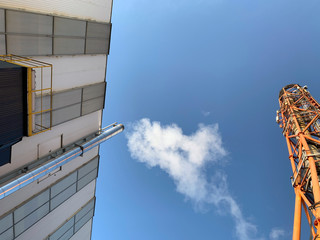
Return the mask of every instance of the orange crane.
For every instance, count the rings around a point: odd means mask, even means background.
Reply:
[[[301,211],[303,206],[310,228],[311,239],[320,240],[320,189],[319,185],[320,169],[320,105],[310,94],[306,86],[302,87],[297,84],[290,84],[281,89],[279,96],[279,101],[280,109],[277,113],[276,120],[281,128],[286,139],[290,160],[293,172],[291,179],[295,194],[295,206],[293,232],[293,240],[300,240],[301,228]]]

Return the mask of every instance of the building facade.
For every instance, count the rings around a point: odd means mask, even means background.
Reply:
[[[25,239],[39,240],[48,239],[60,239],[84,240],[91,239],[92,222],[95,206],[95,191],[99,162],[99,143],[107,138],[101,138],[102,111],[104,107],[106,88],[106,67],[110,44],[112,0],[58,0],[54,1],[32,0],[5,0],[0,2],[0,55],[4,55],[0,59],[0,131],[0,240]]]

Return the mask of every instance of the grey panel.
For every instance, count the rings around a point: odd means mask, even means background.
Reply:
[[[18,208],[18,209],[14,211],[14,219],[15,223],[19,222],[21,219],[25,217],[38,208],[46,202],[50,201],[49,200],[49,190],[46,190],[46,191],[35,197],[22,206]]]
[[[85,37],[86,25],[86,23],[87,22],[78,20],[55,17],[54,20],[54,35],[67,36],[74,36]]]
[[[70,120],[80,116],[81,105],[80,103],[74,105],[59,109],[52,112],[52,125],[54,126],[59,124]]]
[[[35,223],[47,214],[49,213],[49,203],[47,203],[41,207],[16,224],[15,225],[15,236],[17,236],[19,235]]]
[[[99,97],[104,96],[105,90],[105,82],[101,83],[88,86],[85,86],[83,89],[83,95],[82,100],[85,101],[89,99],[95,98]]]
[[[51,198],[52,198],[62,191],[64,190],[71,185],[76,182],[77,178],[77,173],[75,172],[73,173],[59,182],[53,186],[51,188]]]
[[[57,240],[61,238],[59,237],[61,237],[67,232],[71,229],[73,234],[74,217],[71,218],[71,219],[62,226],[55,232],[50,236],[49,240]]]
[[[13,232],[13,227],[11,227],[11,228],[4,232],[5,233],[0,234],[0,239],[3,240],[12,240],[14,239]]]
[[[111,25],[109,24],[96,23],[92,22],[88,22],[87,33],[87,37],[90,38],[90,37],[97,38],[109,38]]]
[[[13,223],[12,214],[10,214],[6,216],[0,220],[0,233],[2,233],[7,230],[7,229],[13,225]]]
[[[98,98],[93,99],[83,102],[82,105],[82,115],[88,114],[94,112],[98,110],[103,109],[104,101],[104,97],[100,97]]]
[[[29,36],[7,35],[7,49],[8,53],[12,54],[23,55],[51,55],[52,53],[52,38],[50,37],[43,37]]]
[[[81,99],[82,89],[75,89],[73,90],[72,90],[56,93],[53,94],[53,109],[56,109],[71,105],[82,102],[81,101]]]
[[[87,39],[86,42],[86,54],[97,54],[101,53],[102,54],[107,54],[108,52],[109,43],[109,39]]]
[[[81,219],[75,224],[75,232],[76,232],[84,225],[93,217],[93,213],[94,211],[93,209],[90,211]]]
[[[41,118],[41,114],[37,114],[35,117],[35,124],[37,124],[41,125],[45,127],[50,127],[50,114],[52,113],[48,112],[44,112],[43,114],[42,112],[42,121]]]
[[[41,111],[41,104],[42,106],[42,110],[45,110],[50,108],[50,105],[51,97],[47,95],[48,96],[43,96],[41,100],[41,96],[36,97],[35,100],[35,106],[34,111],[36,112]]]
[[[79,54],[84,54],[85,39],[69,38],[55,37],[54,40],[54,54],[57,55]]]
[[[75,192],[76,194],[76,183],[66,189],[56,196],[51,200],[51,210],[55,208],[62,203],[72,196]]]
[[[94,169],[98,167],[98,157],[95,158],[95,159],[91,161],[87,164],[78,170],[78,179],[79,179],[86,175]]]
[[[92,209],[94,209],[94,200],[91,200],[88,204],[81,209],[75,216],[75,222],[77,222],[84,216]]]
[[[5,53],[6,55],[6,46],[5,39],[5,35],[1,35],[0,33],[0,54],[4,55]]]
[[[73,234],[74,228],[73,227],[67,231],[64,235],[59,238],[59,240],[69,240]]]
[[[96,169],[92,171],[88,174],[79,180],[77,186],[77,191],[78,191],[88,184],[97,177],[97,169]]]
[[[50,16],[43,15],[30,13],[22,12],[7,10],[6,15],[7,32],[12,33],[18,33],[37,34],[41,34],[52,35],[52,26],[53,18]]]
[[[0,32],[5,32],[5,24],[4,13],[4,9],[0,9]]]

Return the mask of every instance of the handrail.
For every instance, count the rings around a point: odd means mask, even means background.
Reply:
[[[124,130],[124,126],[121,124],[115,124],[110,126],[112,128],[104,128],[97,132],[97,136],[82,145],[80,145],[67,152],[63,153],[61,156],[57,157],[52,161],[32,171],[1,187],[0,188],[0,199],[1,199],[11,194],[33,182],[51,172],[74,159],[79,156],[81,156],[86,152],[90,150],[103,142]]]

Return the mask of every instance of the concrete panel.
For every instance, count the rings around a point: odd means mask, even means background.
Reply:
[[[81,106],[80,102],[79,104],[72,105],[64,108],[62,108],[55,110],[52,111],[52,125],[55,126],[64,122],[71,120],[80,116]]]
[[[63,55],[80,54],[84,54],[85,45],[85,41],[84,39],[70,38],[55,37],[54,40],[54,55]]]
[[[78,103],[82,102],[81,101],[82,90],[80,89],[75,89],[71,90],[62,92],[58,92],[53,94],[53,109],[58,109],[66,106],[71,105]]]
[[[90,219],[83,227],[78,230],[79,231],[74,234],[76,235],[74,235],[69,239],[72,240],[86,240],[90,239],[91,235],[92,221],[92,219]]]
[[[95,98],[99,97],[104,96],[105,92],[105,83],[100,83],[102,84],[98,84],[87,86],[85,86],[83,90],[83,95],[82,100],[84,101]]]
[[[13,11],[7,10],[6,15],[6,23],[7,29],[5,30],[9,33],[20,33],[35,34],[39,34],[52,35],[52,29],[53,17],[51,16],[42,15],[23,12]]]
[[[1,55],[5,55],[6,53],[6,46],[5,39],[5,35],[1,34],[0,35],[0,53]]]
[[[105,24],[90,22],[88,22],[87,33],[87,37],[90,38],[109,38],[111,26],[110,24]]]
[[[41,57],[35,57],[35,59],[53,64],[54,68],[53,69],[53,91],[61,91],[73,88],[92,84],[102,82],[104,82],[105,78],[106,55],[78,55],[74,56],[63,56]]]
[[[62,18],[58,17],[55,17],[54,20],[54,35],[57,36],[72,36],[85,37],[86,29],[86,21],[82,21],[71,19]]]
[[[52,38],[50,37],[45,37],[27,36],[11,35],[7,35],[7,48],[8,54],[13,54],[26,56],[45,55],[51,55],[52,53]]]
[[[0,9],[0,32],[5,32],[5,22],[4,13],[4,9]]]
[[[75,194],[68,199],[53,211],[48,214],[37,223],[30,228],[18,237],[16,240],[23,240],[28,239],[37,240],[41,240],[45,239],[49,233],[54,232],[61,224],[75,213],[79,209],[84,205],[91,199],[93,198],[95,190],[95,181],[92,181],[80,191]],[[91,238],[85,238],[87,240]],[[38,234],[33,234],[36,232]]]
[[[48,0],[1,0],[1,7],[4,8],[21,10],[46,14],[51,15],[55,15],[65,17],[69,17],[73,18],[84,19],[101,22],[110,22],[111,16],[112,0],[55,0],[56,1]]]
[[[100,98],[91,99],[82,103],[82,115],[85,115],[93,112],[99,110],[103,109],[104,99],[104,97],[98,97]]]
[[[107,54],[108,52],[109,43],[109,39],[91,39],[87,38],[86,45],[86,54]]]

